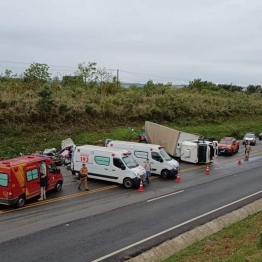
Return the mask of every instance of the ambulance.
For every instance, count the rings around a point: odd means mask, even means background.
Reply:
[[[89,145],[85,145],[81,146],[74,146],[72,154],[71,169],[73,175],[79,176],[79,173],[83,163],[88,169],[88,178],[96,179],[101,180],[108,181],[124,185],[124,187],[129,188],[137,187],[140,183],[141,179],[143,183],[145,183],[146,173],[145,169],[137,163],[128,151],[123,149],[108,148],[104,147]]]
[[[105,146],[112,148],[116,148],[128,150],[128,151],[132,152],[132,156],[133,156],[137,163],[144,166],[148,158],[151,165],[152,171],[153,174],[160,175],[164,178],[172,177],[176,178],[180,167],[178,162],[170,157],[165,150],[165,147],[158,145],[141,143],[121,141],[106,139]]]
[[[40,164],[46,165],[46,173],[48,180],[48,184],[47,191],[54,190],[58,192],[62,189],[63,181],[63,176],[60,170],[55,165],[51,159],[47,157],[37,156],[30,155],[32,156],[24,156],[12,159],[0,161],[0,205],[16,205],[17,207],[21,207],[25,205],[26,200],[40,196]]]

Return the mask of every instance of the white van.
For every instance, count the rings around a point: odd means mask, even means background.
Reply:
[[[140,183],[141,179],[145,183],[146,173],[145,169],[136,162],[132,156],[131,153],[126,150],[113,148],[109,148],[97,146],[87,145],[81,146],[74,146],[72,154],[71,169],[73,175],[78,175],[83,163],[85,163],[88,169],[88,177],[90,178],[113,182],[117,183],[122,184],[127,188],[137,187]]]
[[[147,158],[151,164],[152,172],[154,174],[160,175],[164,178],[171,177],[176,177],[178,173],[179,169],[179,163],[168,155],[163,146],[158,145],[141,143],[121,141],[106,139],[106,146],[112,148],[116,148],[125,149],[131,152],[133,156],[137,163],[143,166],[145,165]]]

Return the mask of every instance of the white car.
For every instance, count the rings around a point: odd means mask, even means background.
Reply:
[[[248,133],[244,136],[242,144],[244,145],[246,140],[247,141],[251,144],[249,145],[255,145],[256,143],[256,137],[254,133]]]

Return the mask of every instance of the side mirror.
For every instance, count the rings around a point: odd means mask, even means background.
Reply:
[[[123,165],[121,165],[121,169],[124,170],[127,168]]]
[[[160,163],[163,163],[163,159],[161,157],[159,160]]]
[[[56,169],[56,172],[54,173],[59,174],[61,173],[61,170],[60,169]]]

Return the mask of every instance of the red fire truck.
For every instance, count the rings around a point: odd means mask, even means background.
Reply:
[[[16,205],[17,207],[21,207],[25,205],[26,200],[36,197],[40,195],[40,163],[45,165],[46,174],[48,179],[48,185],[46,190],[48,191],[52,190],[59,191],[62,189],[63,181],[63,176],[60,170],[55,165],[51,159],[46,157],[40,156],[35,156],[24,156],[12,159],[0,161],[0,204],[5,205]]]

